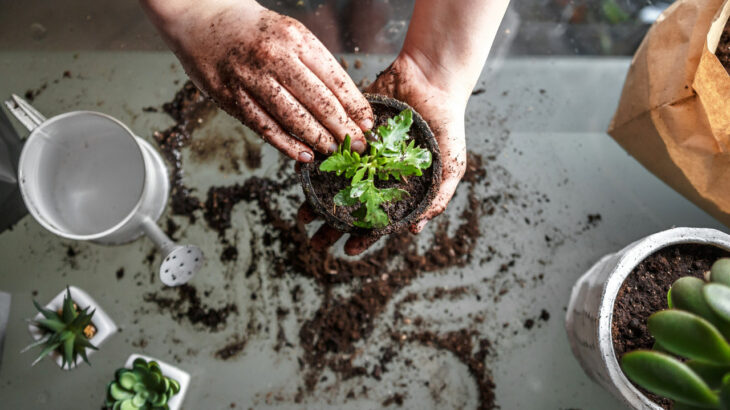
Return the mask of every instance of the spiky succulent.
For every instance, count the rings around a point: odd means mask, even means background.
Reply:
[[[633,381],[651,392],[676,401],[672,409],[691,409],[704,408],[730,410],[730,259],[724,258],[715,262],[705,280],[693,277],[683,277],[674,282],[667,295],[669,309],[654,313],[648,319],[648,329],[656,341],[653,350],[638,350],[625,354],[622,359],[623,372]]]
[[[89,340],[85,333],[85,329],[90,326],[94,311],[88,312],[89,308],[79,309],[72,300],[69,287],[63,300],[61,309],[54,311],[42,307],[34,300],[34,305],[43,317],[30,322],[40,329],[43,335],[40,339],[26,347],[23,352],[37,346],[42,346],[42,351],[32,364],[36,364],[42,359],[57,350],[62,356],[62,367],[76,367],[78,357],[82,358],[85,363],[90,364],[87,357],[86,349],[99,350]]]
[[[174,379],[163,375],[157,362],[153,361],[148,361],[142,358],[137,358],[133,363],[132,369],[121,368],[116,371],[114,380],[108,384],[106,403],[107,408],[114,410],[134,410],[141,409],[148,410],[169,409],[168,403],[171,398],[180,391],[180,383]]]

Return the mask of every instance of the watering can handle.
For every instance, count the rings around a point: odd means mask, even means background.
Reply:
[[[46,117],[39,112],[31,105],[26,101],[15,94],[12,94],[11,98],[5,101],[4,103],[9,112],[29,131],[32,131],[41,124],[46,121]]]

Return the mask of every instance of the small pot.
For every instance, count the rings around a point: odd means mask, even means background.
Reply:
[[[96,301],[92,298],[84,291],[71,285],[69,289],[71,295],[71,299],[75,302],[79,309],[83,309],[89,306],[89,311],[94,310],[95,312],[90,321],[96,329],[96,334],[89,340],[94,346],[98,347],[108,339],[111,335],[117,331],[117,327],[110,317],[101,308]],[[67,294],[65,288],[44,307],[55,312],[62,307],[64,298]],[[78,357],[73,366],[68,362],[64,368],[62,355],[55,350],[49,354],[59,366],[68,371],[78,365],[80,359]],[[44,332],[35,325],[29,324],[29,331],[36,342],[44,336]],[[92,349],[86,349],[87,356],[90,356],[97,351]],[[43,318],[43,314],[39,313],[33,319],[38,320]]]
[[[376,112],[380,108],[388,110],[394,110],[398,112],[409,109],[413,112],[413,124],[409,134],[415,138],[418,145],[427,149],[432,153],[431,178],[431,183],[425,197],[411,213],[399,220],[393,221],[386,227],[375,229],[359,228],[340,218],[324,205],[322,201],[317,195],[311,181],[311,174],[321,162],[317,160],[301,165],[299,175],[300,181],[306,198],[311,207],[331,226],[343,232],[376,237],[390,234],[404,230],[416,221],[418,217],[424,213],[434,198],[441,181],[442,167],[441,156],[438,144],[433,133],[427,123],[414,109],[404,102],[383,95],[371,94],[364,95]]]
[[[730,235],[713,229],[697,228],[675,228],[648,236],[633,243],[615,253],[604,256],[575,283],[572,290],[566,317],[566,329],[572,351],[589,377],[633,409],[663,410],[660,406],[652,401],[639,391],[625,376],[615,355],[611,330],[614,307],[618,292],[624,281],[637,265],[649,256],[662,248],[679,244],[703,244],[720,248],[730,251]]]
[[[180,385],[180,389],[179,393],[173,396],[167,403],[170,410],[178,410],[181,406],[185,395],[189,387],[191,378],[190,374],[176,367],[149,356],[138,354],[131,354],[125,364],[125,368],[132,369],[134,361],[138,358],[141,358],[147,361],[153,361],[157,362],[163,375],[175,379]]]

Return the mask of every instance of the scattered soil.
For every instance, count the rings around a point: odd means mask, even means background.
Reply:
[[[472,91],[471,95],[473,96],[477,96],[486,92],[486,89],[484,88],[479,88]]]
[[[463,363],[467,366],[472,377],[476,380],[479,393],[479,403],[477,409],[482,410],[492,409],[496,407],[494,391],[495,385],[490,372],[485,363],[486,359],[490,352],[491,342],[486,338],[480,338],[477,332],[464,329],[440,335],[432,332],[424,332],[411,335],[409,339],[426,346],[432,346],[440,350],[445,350],[450,352]],[[478,338],[476,349],[471,341]]]
[[[624,353],[639,349],[651,349],[654,343],[654,339],[647,330],[647,319],[653,313],[667,308],[667,293],[673,282],[682,277],[689,276],[701,278],[717,259],[730,256],[730,252],[712,246],[689,244],[681,244],[667,247],[656,252],[637,265],[623,283],[618,293],[613,312],[612,331],[613,344],[617,359],[621,358]],[[641,390],[651,399],[666,409],[671,408],[671,401]]]
[[[219,349],[215,353],[216,357],[222,360],[227,360],[237,355],[245,349],[247,343],[247,339],[238,340],[238,339]]]
[[[236,246],[234,245],[227,245],[223,250],[220,257],[221,262],[227,263],[230,262],[236,261],[238,257],[238,251]]]
[[[379,188],[401,188],[410,194],[405,199],[384,204],[383,207],[390,219],[391,223],[401,220],[410,214],[424,199],[428,193],[432,177],[432,168],[424,170],[423,175],[410,177],[405,181],[393,179],[383,181],[376,179],[375,185]],[[315,157],[313,170],[310,174],[310,178],[315,194],[320,200],[326,209],[332,209],[337,218],[349,224],[356,219],[350,214],[359,208],[360,204],[347,207],[334,206],[333,198],[339,191],[349,186],[351,182],[343,175],[338,176],[334,172],[319,171],[319,164],[327,159],[327,155],[317,154]],[[386,124],[388,119],[399,114],[399,110],[379,104],[373,106],[376,127]],[[415,140],[417,146],[424,146],[425,137],[412,128],[410,133],[411,139]]]
[[[184,185],[183,180],[182,158],[181,149],[192,141],[192,132],[202,124],[215,110],[215,104],[201,93],[189,80],[184,85],[182,89],[178,91],[172,101],[163,105],[162,110],[175,120],[175,124],[166,130],[155,132],[153,136],[159,148],[171,167],[171,206],[174,214],[188,216],[191,223],[196,219],[194,212],[201,207],[200,201],[192,195],[192,191]]]
[[[214,106],[189,81],[163,109],[177,123],[164,131],[155,133],[155,139],[172,168],[172,207],[175,214],[187,216],[193,224],[199,210],[207,226],[218,233],[224,256],[230,243],[225,234],[231,227],[231,212],[237,203],[254,203],[265,233],[251,241],[252,263],[241,275],[269,275],[275,279],[302,276],[313,280],[321,301],[314,314],[301,318],[298,307],[304,290],[297,284],[290,289],[293,305],[276,306],[278,324],[272,324],[271,333],[276,332],[276,350],[297,345],[303,382],[294,400],[298,402],[315,391],[326,370],[336,373],[339,380],[363,377],[379,380],[407,343],[415,343],[450,352],[467,367],[477,386],[480,409],[495,408],[494,385],[487,363],[491,342],[472,325],[485,321],[481,316],[459,330],[442,333],[430,330],[428,321],[421,318],[403,323],[414,328],[401,333],[386,329],[391,338],[376,360],[368,365],[358,365],[353,362],[363,341],[373,334],[387,307],[403,288],[422,275],[489,261],[495,257],[507,258],[494,277],[507,278],[512,274],[518,253],[502,255],[490,247],[488,259],[473,262],[472,255],[480,240],[479,219],[507,209],[507,205],[525,208],[512,194],[499,192],[482,199],[476,193],[476,186],[490,186],[485,167],[494,157],[469,154],[462,195],[466,195],[467,205],[451,222],[445,217],[433,222],[430,230],[433,235],[425,249],[417,244],[417,237],[404,233],[383,238],[384,245],[359,258],[337,257],[327,251],[315,251],[309,244],[307,229],[279,208],[277,199],[299,182],[291,170],[291,160],[280,159],[280,171],[275,178],[250,177],[234,185],[210,187],[203,199],[183,183],[181,150],[193,141],[192,133],[214,112]],[[199,325],[202,331],[217,331],[226,327],[230,313],[238,313],[237,305],[220,300],[211,306],[200,299],[210,297],[189,284],[176,288],[167,288],[145,295],[145,301],[154,304],[177,320]],[[404,318],[399,308],[410,300],[422,299],[458,298],[472,294],[465,286],[402,297],[394,306],[394,319]],[[214,353],[221,360],[231,360],[245,350],[246,342],[237,338]],[[288,340],[280,323],[289,315],[289,308],[293,309],[301,328]],[[247,337],[262,328],[249,323]],[[548,320],[550,314],[544,311],[539,320]],[[288,198],[294,202],[302,201],[300,195]],[[364,385],[361,396],[366,397],[368,388]],[[261,264],[264,259],[269,269],[264,271]],[[260,152],[256,150],[257,163],[260,167]],[[336,292],[343,284],[347,292]],[[389,404],[400,405],[396,397]],[[507,139],[508,133],[498,138]]]
[[[384,400],[381,404],[383,407],[387,407],[393,404],[397,405],[399,407],[403,405],[405,396],[403,394],[399,393],[395,393]]]
[[[219,308],[215,308],[208,306],[202,302],[197,289],[190,285],[186,284],[175,288],[166,288],[158,292],[151,292],[144,295],[144,300],[157,305],[161,312],[169,312],[176,321],[180,322],[187,321],[194,325],[200,325],[210,331],[214,332],[222,329],[225,325],[231,313],[238,313],[238,307],[234,304],[227,304]],[[168,296],[166,295],[177,292],[176,295]]]
[[[717,57],[722,64],[726,70],[730,75],[730,19],[726,24],[724,28],[719,42],[715,53]]]
[[[125,272],[125,269],[122,267],[121,267],[116,271],[115,275],[117,279],[117,280],[121,280],[124,276]]]

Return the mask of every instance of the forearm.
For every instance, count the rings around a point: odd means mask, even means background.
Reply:
[[[436,86],[467,98],[477,81],[510,0],[416,0],[413,16],[408,31],[402,53],[415,61],[430,81]]]

